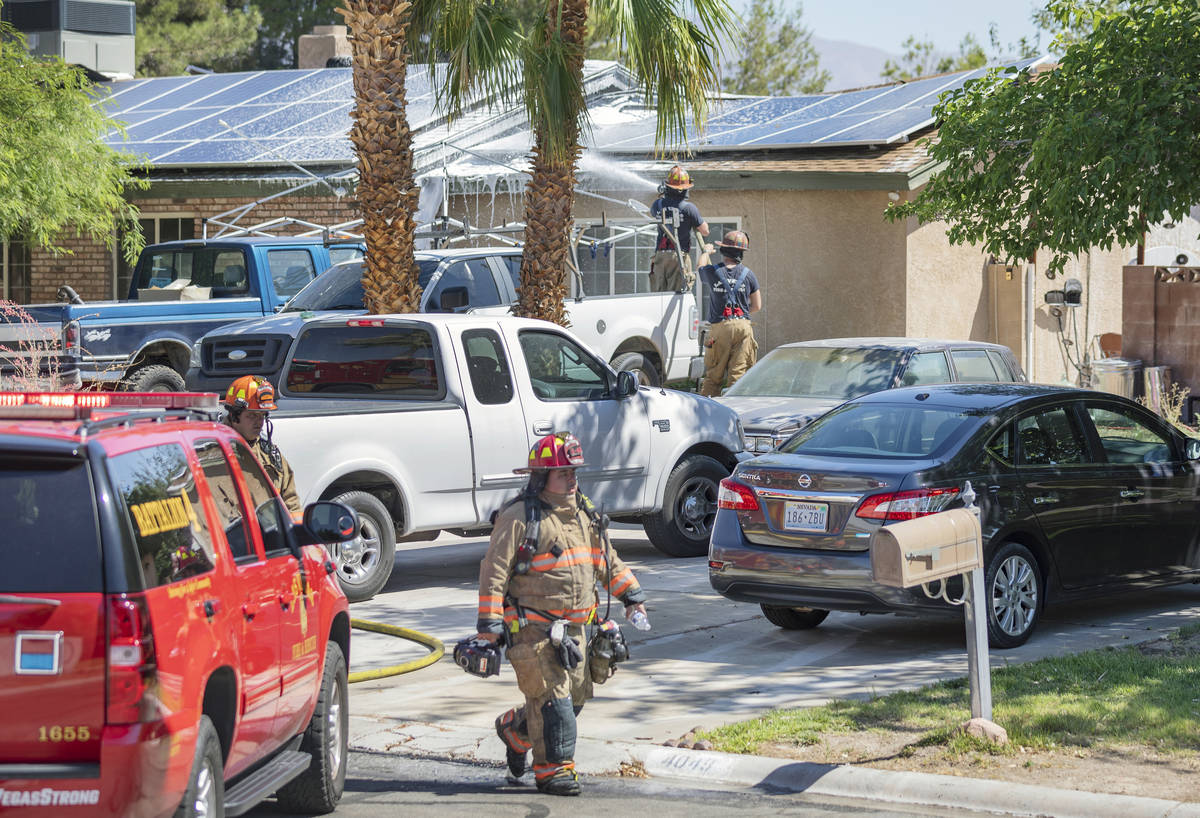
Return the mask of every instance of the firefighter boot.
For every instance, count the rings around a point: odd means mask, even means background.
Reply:
[[[549,778],[537,782],[537,788],[542,793],[561,796],[578,796],[581,792],[578,776],[572,766],[559,771]]]
[[[527,768],[527,753],[530,747],[529,743],[521,739],[517,732],[517,724],[520,720],[518,710],[515,708],[505,712],[495,720],[496,732],[505,747],[509,783],[519,783]]]

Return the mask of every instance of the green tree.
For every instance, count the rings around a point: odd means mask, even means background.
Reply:
[[[832,75],[820,67],[819,56],[811,40],[813,33],[802,24],[803,8],[800,4],[789,14],[780,0],[752,0],[746,15],[746,26],[740,52],[722,89],[731,93],[760,95],[788,95],[816,93],[824,90]]]
[[[987,55],[983,47],[973,34],[968,33],[960,43],[958,55],[938,56],[933,41],[918,41],[915,36],[909,36],[902,45],[905,50],[899,63],[887,60],[881,73],[883,79],[897,81],[907,81],[927,75],[967,70],[978,68],[987,63]]]
[[[497,97],[510,96],[509,88],[517,87],[534,136],[531,177],[525,191],[525,239],[517,314],[565,323],[565,274],[581,131],[588,122],[583,88],[583,64],[588,36],[617,44],[617,55],[635,73],[647,98],[654,98],[658,114],[656,138],[659,146],[683,139],[690,116],[704,120],[709,96],[719,85],[718,57],[724,40],[735,32],[736,15],[724,0],[545,0],[543,13],[535,18],[532,28],[523,27],[510,5],[483,0],[417,0],[414,29],[430,33],[429,48],[446,59],[444,80],[437,83],[445,110],[457,115],[470,95],[479,92]]]
[[[1050,34],[1055,49],[1059,50],[1086,37],[1094,28],[1097,20],[1126,10],[1130,4],[1125,0],[1078,0],[1078,2],[1063,4],[1050,4],[1032,14],[1032,20],[1039,29]]]
[[[1183,218],[1200,198],[1200,34],[1200,18],[1195,0],[1140,0],[1121,13],[1097,18],[1091,31],[1066,47],[1057,69],[1040,74],[993,69],[987,77],[948,94],[934,111],[942,126],[929,154],[944,166],[915,200],[888,208],[887,217],[892,220],[914,216],[925,222],[947,220],[952,243],[980,243],[986,251],[1009,261],[1029,258],[1042,248],[1052,252],[1047,274],[1061,271],[1068,258],[1095,247],[1132,246],[1140,240],[1147,221]],[[1049,9],[1063,20],[1076,7],[1068,0],[1052,0]]]
[[[113,247],[119,232],[125,257],[134,260],[143,243],[137,225],[138,210],[123,197],[127,190],[145,188],[145,182],[133,174],[142,168],[104,144],[103,138],[118,127],[96,103],[95,91],[81,71],[58,60],[32,57],[26,49],[24,38],[8,25],[0,22],[0,123],[0,191],[0,239],[17,236],[54,252],[70,252],[60,244],[60,235],[72,229]]]
[[[182,74],[189,64],[217,70],[235,70],[247,67],[251,63],[256,36],[255,30],[262,20],[257,7],[230,0],[137,0],[136,9],[138,30],[135,42],[137,72],[139,76],[165,76]]]

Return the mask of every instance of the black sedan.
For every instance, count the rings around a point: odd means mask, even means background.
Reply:
[[[826,414],[783,444],[777,452],[743,462],[722,485],[709,549],[711,586],[730,599],[759,603],[770,622],[787,629],[815,628],[831,610],[873,612],[948,610],[944,602],[931,601],[920,588],[900,590],[872,582],[868,543],[878,526],[961,506],[961,487],[970,479],[982,511],[989,640],[994,647],[1016,647],[1033,633],[1045,602],[1132,588],[1200,581],[1200,444],[1136,403],[1113,395],[1076,389],[1024,384],[946,384],[896,389],[859,397]]]

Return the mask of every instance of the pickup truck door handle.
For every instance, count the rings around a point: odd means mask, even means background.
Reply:
[[[532,430],[535,435],[544,436],[553,433],[553,424],[548,421],[535,421],[532,426]]]
[[[1036,505],[1049,504],[1054,504],[1060,502],[1059,496],[1050,494],[1052,495],[1045,495],[1034,497],[1032,502]]]
[[[1130,488],[1120,491],[1120,497],[1129,500],[1137,500],[1145,496],[1145,490],[1134,488]]]

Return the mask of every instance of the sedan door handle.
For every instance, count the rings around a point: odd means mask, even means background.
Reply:
[[[1055,495],[1044,495],[1032,498],[1035,505],[1048,504],[1054,504],[1060,501],[1059,497]]]
[[[548,435],[553,433],[553,423],[546,421],[535,421],[532,426],[532,430],[535,435],[542,436]]]
[[[1139,499],[1145,496],[1145,491],[1140,489],[1125,489],[1120,492],[1120,496],[1124,499],[1135,500]]]

